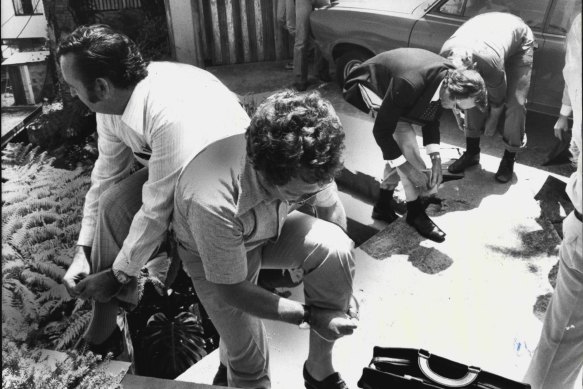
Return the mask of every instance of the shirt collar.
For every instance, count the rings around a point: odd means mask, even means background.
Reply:
[[[148,77],[145,79],[140,81],[135,87],[123,113],[121,121],[134,131],[141,135],[144,135],[144,122],[145,102],[147,97],[148,91],[146,84]]]
[[[440,91],[442,86],[445,79],[444,77],[439,84],[436,91],[435,92],[432,98],[431,97],[431,102],[432,102],[436,101],[440,99]]]
[[[259,174],[253,167],[248,158],[245,158],[241,174],[239,179],[240,185],[240,190],[238,198],[236,215],[241,216],[262,202],[268,200],[274,199],[274,196],[270,194],[269,190],[265,187]]]

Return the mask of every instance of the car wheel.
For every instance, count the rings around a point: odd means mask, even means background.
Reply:
[[[342,88],[345,78],[348,74],[354,67],[358,66],[371,57],[371,55],[363,51],[357,50],[350,50],[341,55],[336,62],[336,73],[337,81]]]

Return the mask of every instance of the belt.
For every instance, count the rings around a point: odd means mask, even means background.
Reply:
[[[576,209],[573,211],[576,218],[581,222],[583,222],[583,217],[581,213],[579,213]]]

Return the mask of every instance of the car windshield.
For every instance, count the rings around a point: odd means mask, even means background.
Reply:
[[[394,12],[411,14],[419,5],[424,3],[428,0],[339,0],[339,6],[354,8],[371,9]]]

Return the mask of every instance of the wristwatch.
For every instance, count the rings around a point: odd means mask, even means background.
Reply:
[[[115,270],[112,266],[111,270],[114,277],[120,284],[125,285],[131,282],[131,281],[133,277],[128,276],[127,274],[120,270]]]
[[[299,324],[299,328],[302,329],[308,329],[310,328],[311,314],[311,307],[307,305],[303,304],[302,304],[304,311],[302,319]]]

